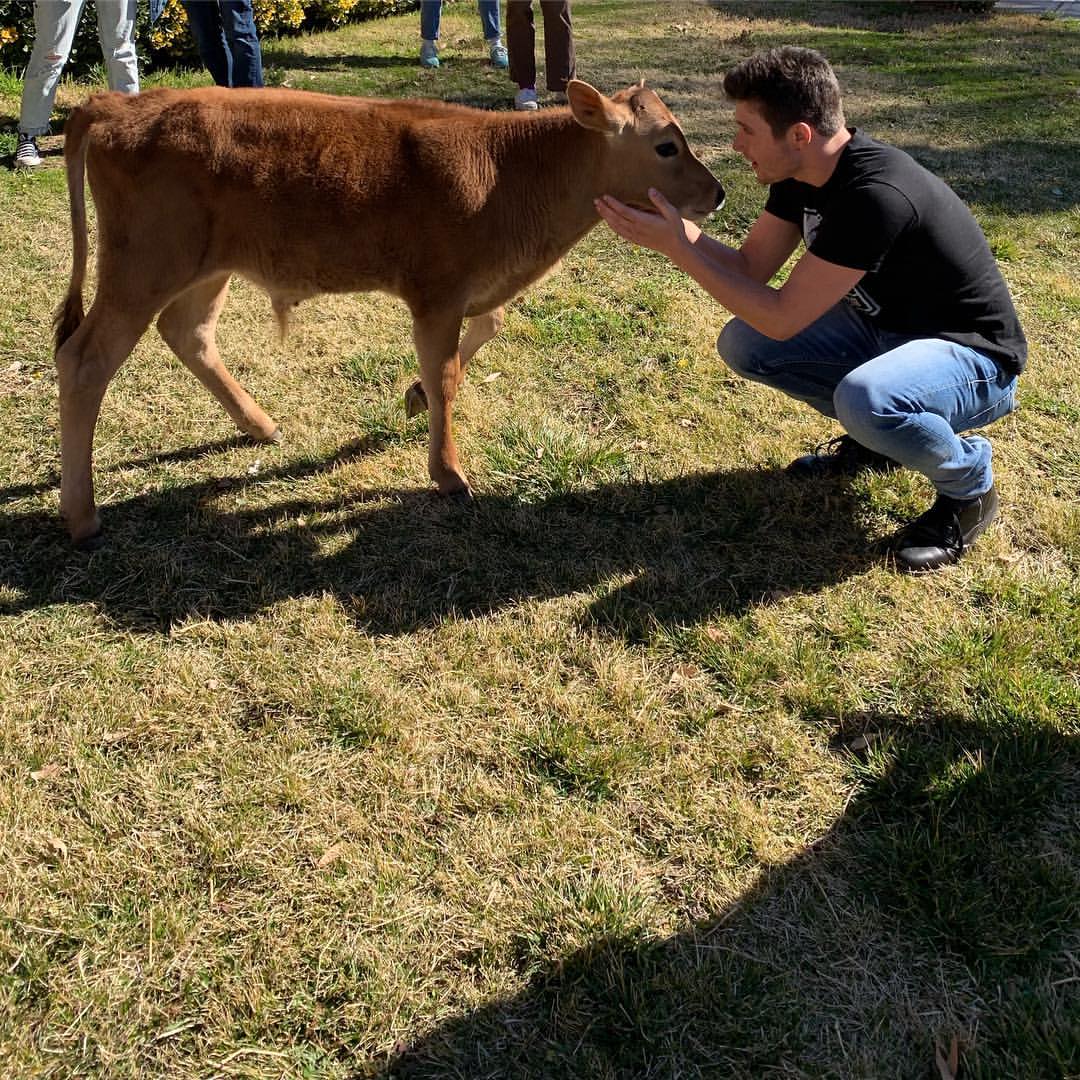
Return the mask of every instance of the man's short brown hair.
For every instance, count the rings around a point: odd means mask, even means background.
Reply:
[[[756,54],[739,63],[726,74],[723,84],[726,95],[734,101],[756,101],[775,136],[780,136],[796,123],[806,122],[823,136],[831,136],[845,126],[839,85],[832,67],[822,54],[812,49],[793,46],[784,46]]]

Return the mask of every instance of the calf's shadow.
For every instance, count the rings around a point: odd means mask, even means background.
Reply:
[[[72,550],[55,518],[41,511],[0,513],[0,586],[7,586],[0,614],[60,603],[94,603],[104,617],[137,631],[162,632],[191,617],[231,620],[248,617],[285,598],[329,593],[345,602],[360,626],[374,633],[406,633],[449,616],[487,614],[525,600],[594,591],[587,616],[601,626],[634,639],[656,625],[686,625],[720,612],[738,612],[780,593],[821,589],[882,558],[853,517],[854,503],[836,486],[795,484],[781,470],[746,468],[667,479],[605,483],[580,491],[543,493],[527,500],[513,493],[480,494],[464,507],[424,489],[357,491],[335,499],[305,497],[304,481],[379,447],[359,442],[330,456],[266,469],[256,477],[220,477],[150,491],[103,506],[106,543],[91,555]],[[22,484],[0,491],[0,504],[39,493],[50,484]],[[261,489],[251,508],[230,496],[255,485]],[[180,449],[161,458],[182,460],[198,451]],[[267,504],[264,491],[280,489],[283,497]],[[202,450],[229,448],[231,439]]]

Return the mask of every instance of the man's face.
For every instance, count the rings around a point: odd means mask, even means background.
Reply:
[[[748,99],[736,103],[734,113],[736,132],[733,141],[733,148],[749,162],[759,183],[766,185],[790,178],[799,167],[800,157],[789,139],[784,136],[776,137],[756,103]]]

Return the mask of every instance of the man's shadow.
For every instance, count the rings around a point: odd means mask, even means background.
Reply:
[[[447,1078],[840,1077],[935,1077],[935,1047],[958,1039],[966,1075],[1056,1077],[1074,1074],[1080,1052],[1080,1015],[1075,1007],[1077,929],[1080,924],[1080,739],[1015,723],[868,713],[834,729],[835,743],[868,776],[840,819],[825,837],[785,865],[768,870],[738,902],[664,940],[601,933],[585,947],[564,956],[536,954],[535,941],[554,940],[581,912],[555,910],[521,942],[505,945],[527,981],[521,992],[443,1022],[363,1077]],[[655,822],[649,821],[642,847],[655,842]]]
[[[527,501],[514,494],[483,494],[464,507],[424,489],[363,491],[331,499],[305,495],[305,483],[379,447],[360,441],[326,458],[301,460],[257,475],[223,476],[166,488],[156,481],[148,492],[104,506],[105,543],[91,555],[72,550],[55,517],[41,511],[1,513],[0,532],[0,614],[60,603],[94,603],[103,615],[135,630],[160,633],[191,617],[232,620],[251,616],[283,598],[330,593],[343,601],[361,626],[374,633],[406,633],[453,615],[485,615],[524,600],[600,590],[586,617],[632,639],[648,633],[652,625],[686,625],[721,612],[737,612],[783,593],[824,588],[882,558],[853,516],[854,505],[841,488],[792,482],[781,470],[747,468],[664,479],[605,483],[582,491],[548,491]],[[231,448],[228,441],[118,465],[125,470]],[[46,492],[56,481],[0,489],[0,505]],[[256,487],[250,507],[235,496]],[[281,491],[269,504],[264,493]]]

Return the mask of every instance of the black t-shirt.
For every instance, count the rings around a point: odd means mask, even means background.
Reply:
[[[790,179],[771,185],[765,211],[799,226],[808,252],[831,263],[867,272],[846,299],[889,331],[954,341],[981,351],[1012,373],[1023,370],[1028,349],[1010,294],[980,227],[959,197],[942,181],[901,150],[878,142],[852,128],[852,138],[843,150],[831,178],[820,188]]]

